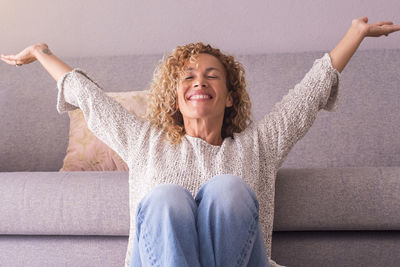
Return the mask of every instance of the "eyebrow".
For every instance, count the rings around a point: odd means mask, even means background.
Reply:
[[[212,67],[210,67],[206,69],[206,72],[213,70],[220,71],[221,72],[218,68]],[[184,70],[186,71],[191,71],[195,70],[191,67],[190,67],[186,69]]]

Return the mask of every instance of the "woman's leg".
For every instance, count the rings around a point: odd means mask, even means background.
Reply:
[[[264,238],[262,233],[260,221],[258,224],[257,235],[257,237],[254,243],[254,244],[249,261],[247,266],[250,267],[262,266],[266,266],[270,267],[270,266],[266,253],[266,247],[264,242]],[[260,256],[263,260],[260,261]]]
[[[162,267],[167,266],[186,267],[200,267],[199,256],[199,245],[198,236],[196,228],[196,216],[197,206],[190,192],[180,186],[172,184],[162,184],[154,188],[142,199],[137,208],[136,237],[134,242],[133,253],[130,266],[135,267],[146,266],[155,266]]]
[[[197,215],[197,228],[199,236],[200,254],[200,261],[202,266],[213,267],[231,267],[236,266],[240,267],[249,266],[254,267],[258,266],[263,267],[270,266],[267,257],[263,238],[258,217],[258,202],[255,194],[249,186],[239,177],[231,175],[219,175],[212,178],[205,184],[200,189],[195,199],[198,206]]]

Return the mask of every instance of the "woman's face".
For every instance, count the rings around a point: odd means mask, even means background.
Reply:
[[[226,107],[231,107],[233,103],[231,95],[227,88],[225,69],[221,62],[215,57],[209,54],[201,53],[193,63],[188,61],[184,68],[184,74],[178,86],[177,92],[178,102],[177,100],[178,107],[184,118],[184,120],[191,119],[203,119],[222,120],[224,113]]]

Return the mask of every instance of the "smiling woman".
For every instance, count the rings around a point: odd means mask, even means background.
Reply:
[[[245,129],[251,121],[251,105],[249,96],[246,90],[245,71],[242,65],[231,56],[222,54],[220,50],[200,42],[188,44],[184,46],[179,46],[158,65],[152,82],[150,100],[148,105],[147,116],[150,121],[167,132],[167,137],[172,144],[179,143],[185,134],[201,138],[214,145],[221,145],[223,140],[227,137],[232,137],[234,132],[239,133]],[[195,100],[193,95],[205,95],[197,96]]]
[[[223,66],[217,58],[212,55],[206,53],[202,53],[197,56],[195,62],[191,62],[185,72],[188,72],[181,80],[177,89],[178,93],[178,108],[183,118],[185,128],[185,132],[191,136],[199,137],[214,145],[221,145],[223,141],[221,133],[225,109],[233,106],[233,101],[231,95],[232,91],[228,91],[226,83],[225,71]]]
[[[292,148],[310,129],[320,109],[331,111],[336,108],[340,89],[340,73],[365,37],[387,35],[400,29],[400,25],[395,25],[391,22],[378,22],[370,25],[365,17],[353,20],[347,33],[335,49],[316,60],[303,79],[290,90],[260,122],[252,123],[250,119],[250,103],[242,65],[231,56],[222,54],[219,49],[200,43],[179,46],[157,66],[152,83],[146,121],[142,121],[105,93],[100,85],[83,70],[70,67],[51,53],[46,44],[29,46],[17,55],[2,55],[1,59],[11,65],[17,66],[38,60],[58,83],[57,111],[62,113],[80,108],[91,131],[102,141],[111,148],[127,163],[129,170],[130,232],[124,267],[151,266],[237,266],[241,267],[280,266],[270,258],[271,253],[274,210],[275,179],[278,170]]]

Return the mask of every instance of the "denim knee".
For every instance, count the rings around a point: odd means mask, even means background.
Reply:
[[[196,233],[196,212],[197,206],[190,192],[179,185],[171,184],[162,184],[155,187],[139,202],[136,216],[137,220],[136,227],[136,238],[135,263],[139,266],[198,266],[198,237]],[[142,265],[137,263],[142,261]]]
[[[188,215],[189,217],[195,214],[196,205],[190,192],[186,189],[178,185],[174,184],[162,184],[153,188],[140,202],[138,208],[137,217],[143,217],[143,212],[148,210],[152,213],[152,217],[159,215],[161,220],[167,214],[174,217],[183,219]]]
[[[224,203],[224,205],[228,205],[230,207],[235,208],[237,201],[243,201],[245,197],[248,201],[253,203],[256,210],[258,213],[259,204],[256,196],[254,192],[248,184],[240,177],[229,174],[222,174],[213,177],[205,184],[201,188],[197,197],[196,198],[196,203],[199,204],[200,200],[206,196],[210,200],[216,203]]]

